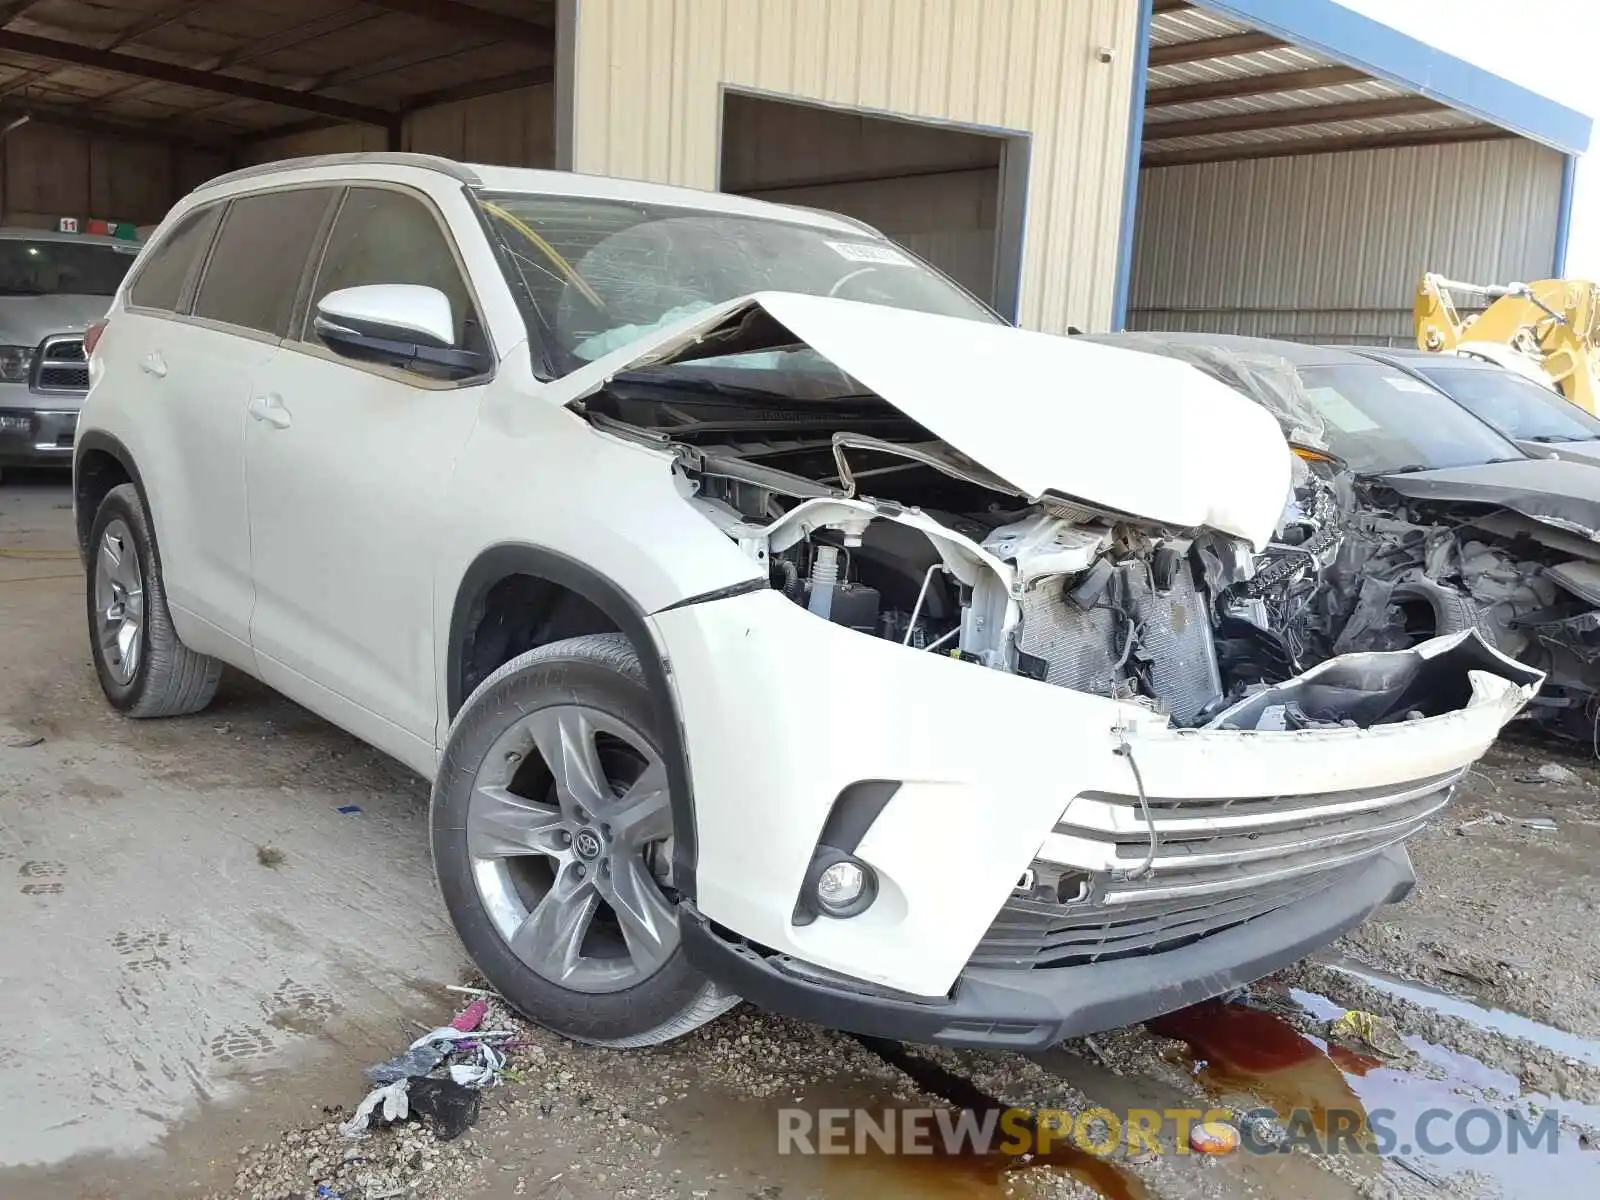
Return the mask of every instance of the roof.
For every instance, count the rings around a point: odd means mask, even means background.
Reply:
[[[1425,366],[1433,366],[1455,370],[1484,371],[1502,373],[1506,370],[1502,364],[1471,356],[1428,351],[1415,347],[1363,347],[1352,347],[1354,352],[1364,357],[1392,364],[1410,370]]]
[[[252,184],[278,181],[282,177],[298,179],[383,178],[386,171],[421,170],[435,171],[481,191],[567,196],[693,209],[705,212],[788,222],[843,234],[881,234],[857,220],[817,209],[781,204],[727,193],[569,172],[461,163],[440,156],[404,153],[372,152],[325,155],[274,161],[229,173],[207,182],[190,194],[198,202],[214,190],[228,194],[250,190]]]
[[[553,81],[555,56],[555,0],[224,0],[0,0],[0,121],[23,114],[96,132],[139,131],[148,136],[233,148],[240,142],[319,124],[353,122],[389,126],[414,109]]]
[[[1139,332],[1080,335],[1093,341],[1135,349],[1142,340],[1180,347],[1213,347],[1237,354],[1266,355],[1283,359],[1296,367],[1317,366],[1358,365],[1367,360],[1363,355],[1347,349],[1241,335],[1200,332]]]
[[[1425,78],[1407,86],[1280,35],[1181,0],[1156,0],[1152,19],[1141,162],[1149,167],[1355,149],[1500,139],[1515,136],[1510,130],[1427,92]],[[1309,14],[1325,6],[1324,0],[1298,0],[1295,6],[1278,5],[1286,20],[1315,25]],[[1228,9],[1242,6],[1225,0],[1207,0]],[[1396,32],[1369,20],[1368,24],[1398,38]]]

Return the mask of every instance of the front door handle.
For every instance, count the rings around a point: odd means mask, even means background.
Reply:
[[[153,351],[142,357],[138,365],[143,372],[158,378],[164,378],[167,374],[167,366],[163,357],[159,352]]]
[[[283,404],[281,398],[272,392],[267,394],[252,396],[248,408],[250,416],[275,428],[282,429],[289,427],[292,421],[291,414]]]

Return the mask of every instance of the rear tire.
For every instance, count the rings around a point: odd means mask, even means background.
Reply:
[[[198,712],[210,704],[220,681],[222,663],[185,647],[175,632],[166,600],[159,557],[150,521],[138,492],[132,484],[122,484],[106,494],[97,511],[91,528],[86,595],[88,627],[95,666],[105,695],[113,707],[132,718],[170,717]]]
[[[657,713],[632,644],[621,634],[595,634],[555,642],[512,659],[482,683],[453,721],[433,791],[431,817],[433,852],[439,884],[458,934],[479,969],[512,1006],[536,1023],[577,1041],[619,1048],[650,1046],[684,1035],[739,1003],[696,971],[683,954],[670,872],[673,825]]]

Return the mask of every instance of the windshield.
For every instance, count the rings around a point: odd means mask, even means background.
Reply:
[[[1299,370],[1308,398],[1326,420],[1325,433],[1330,451],[1345,459],[1358,474],[1380,474],[1410,470],[1447,468],[1524,458],[1517,448],[1429,384],[1388,365],[1375,363],[1328,366],[1306,366]]]
[[[1600,421],[1576,406],[1557,393],[1509,370],[1469,369],[1428,364],[1417,368],[1463,407],[1508,437],[1551,444],[1600,439]]]
[[[67,294],[113,296],[140,248],[131,242],[125,247],[91,243],[54,240],[0,239],[0,296]]]
[[[630,202],[566,196],[500,194],[481,198],[492,225],[509,253],[543,328],[532,332],[550,347],[553,367],[564,373],[702,310],[759,291],[779,291],[828,296],[992,322],[999,319],[956,284],[902,249],[870,233],[819,228],[802,223]],[[772,372],[839,375],[812,351],[728,355],[656,370],[675,374],[735,368],[741,385]]]

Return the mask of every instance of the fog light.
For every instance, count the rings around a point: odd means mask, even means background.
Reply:
[[[866,874],[859,864],[849,861],[839,861],[824,869],[819,877],[816,890],[819,903],[826,909],[833,910],[847,908],[859,900],[866,890]]]
[[[821,846],[807,874],[804,905],[819,914],[835,918],[852,917],[866,910],[877,897],[877,879],[872,867],[832,847]]]

